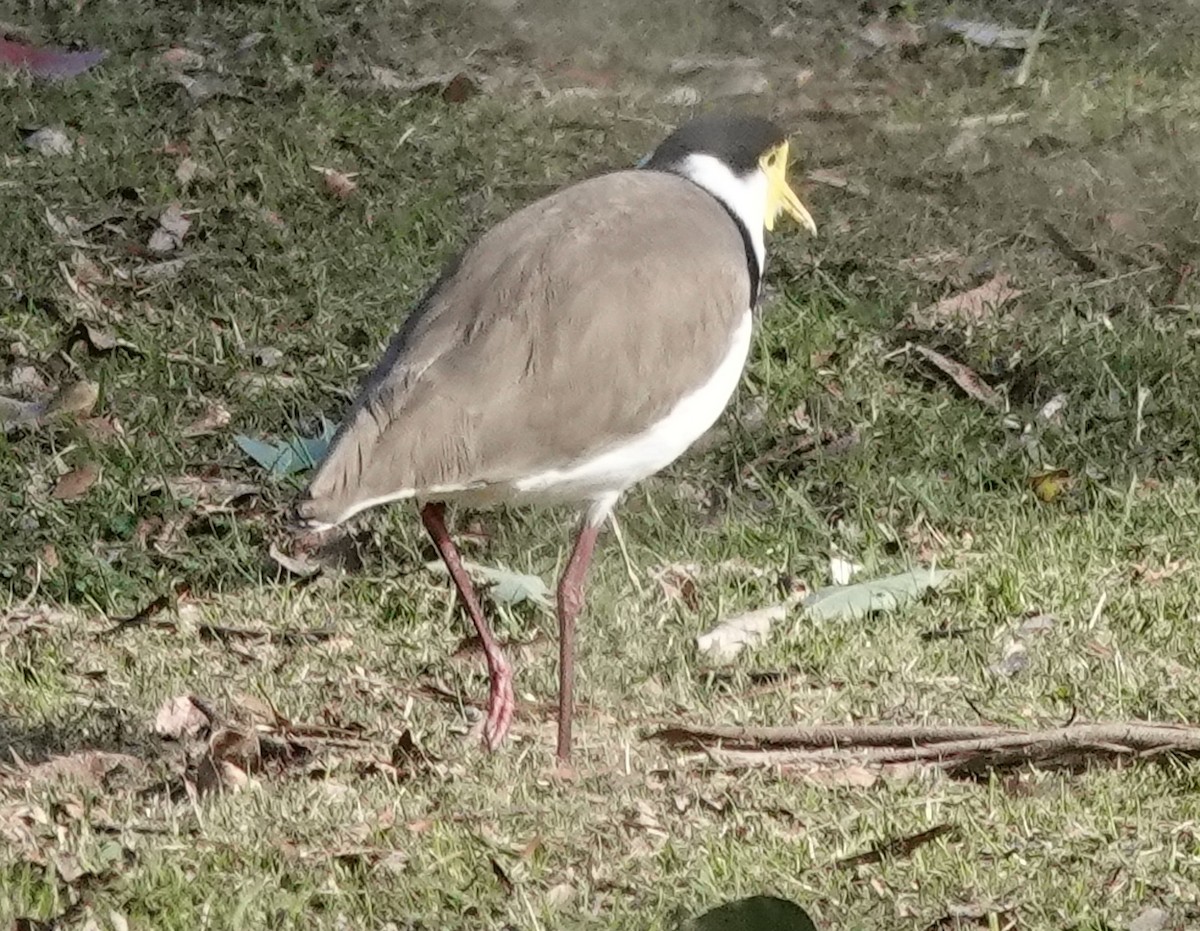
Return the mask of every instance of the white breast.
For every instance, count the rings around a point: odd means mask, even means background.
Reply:
[[[748,309],[734,333],[728,353],[709,379],[696,390],[680,399],[665,417],[640,434],[606,450],[593,458],[564,467],[548,470],[517,480],[512,486],[514,497],[540,503],[598,500],[615,497],[621,491],[661,470],[680,456],[713,425],[728,403],[737,386],[746,361],[751,340],[752,315]]]

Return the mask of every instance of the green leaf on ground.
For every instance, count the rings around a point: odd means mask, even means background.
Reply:
[[[895,575],[845,586],[831,586],[815,590],[803,600],[802,605],[809,618],[819,620],[829,620],[861,618],[872,612],[893,610],[929,590],[939,588],[958,574],[955,570],[917,569]]]

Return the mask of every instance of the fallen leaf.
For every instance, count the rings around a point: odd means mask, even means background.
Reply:
[[[96,353],[105,354],[120,350],[139,356],[145,355],[135,344],[126,340],[113,336],[96,325],[80,320],[67,338],[67,348],[68,352],[77,342],[84,342],[91,351]]]
[[[216,433],[228,426],[232,419],[229,411],[218,402],[209,403],[202,414],[182,431],[182,436],[190,438]]]
[[[805,179],[813,182],[837,189],[841,189],[860,196],[869,196],[869,188],[860,181],[849,179],[829,169],[813,169],[805,172]]]
[[[842,586],[849,584],[854,574],[862,570],[862,565],[837,554],[831,554],[829,562],[829,572],[832,584]]]
[[[567,906],[575,896],[576,892],[575,888],[572,884],[563,882],[554,885],[547,892],[545,898],[546,905],[551,909],[558,910]]]
[[[986,383],[969,367],[934,350],[920,345],[914,345],[913,349],[954,381],[956,385],[972,398],[992,408],[999,408],[1003,406],[1003,400],[996,390]]]
[[[101,49],[81,50],[70,50],[35,46],[0,38],[0,65],[12,69],[26,69],[37,78],[58,79],[74,77],[93,67],[105,58],[107,52]]]
[[[51,493],[51,497],[56,500],[72,500],[80,498],[94,485],[100,474],[99,466],[94,463],[87,463],[66,473],[57,480]]]
[[[156,714],[153,726],[154,733],[163,738],[175,740],[186,738],[195,738],[210,727],[211,722],[207,714],[193,702],[190,695],[180,695],[167,700],[159,709]]]
[[[770,606],[750,611],[726,620],[710,631],[697,637],[697,647],[700,652],[709,656],[717,662],[731,662],[747,645],[754,646],[766,640],[774,623],[785,619],[795,602],[790,600]]]
[[[1064,393],[1058,393],[1045,403],[1038,413],[1038,418],[1044,421],[1052,423],[1061,423],[1061,413],[1066,407],[1068,400],[1068,395]]]
[[[357,173],[347,174],[332,169],[313,166],[315,171],[321,174],[324,187],[327,192],[336,198],[344,200],[349,198],[357,188],[357,184],[353,179]]]
[[[140,266],[134,269],[131,273],[134,278],[145,283],[155,283],[173,279],[181,273],[186,264],[187,259],[177,258],[160,262]]]
[[[528,600],[545,608],[553,607],[549,587],[540,576],[514,572],[505,568],[485,566],[471,561],[463,561],[463,567],[477,584],[489,587],[489,594],[493,601],[503,604],[517,604]],[[437,560],[425,563],[426,569],[437,574],[448,575],[448,571],[442,561]]]
[[[96,383],[84,380],[64,386],[45,406],[43,418],[72,417],[78,418],[90,413],[94,408],[99,396],[99,387]]]
[[[677,563],[650,570],[650,574],[659,584],[667,600],[682,601],[688,609],[694,612],[699,609],[699,598],[697,584],[698,567],[694,565]]]
[[[321,564],[311,562],[304,558],[291,556],[282,552],[274,542],[269,545],[269,554],[272,560],[290,574],[299,578],[309,578],[319,573],[322,568]]]
[[[238,97],[241,93],[241,83],[233,76],[206,72],[193,75],[174,71],[170,76],[170,81],[183,87],[190,100],[198,105],[218,96]]]
[[[934,327],[949,323],[959,323],[978,324],[992,318],[1002,305],[1025,293],[1010,286],[1010,277],[1004,273],[999,273],[987,282],[970,290],[949,296],[921,310],[909,310],[909,320],[913,325],[921,327]]]
[[[1039,500],[1045,503],[1049,503],[1055,500],[1072,485],[1073,481],[1070,471],[1063,469],[1057,469],[1034,475],[1028,480],[1030,486]]]
[[[156,254],[164,254],[177,250],[182,244],[183,240],[191,226],[191,222],[184,213],[180,204],[172,203],[166,207],[160,215],[158,221],[158,226],[151,236],[148,245],[149,250]]]
[[[140,773],[145,767],[141,760],[124,753],[93,750],[86,750],[54,757],[32,766],[21,765],[17,770],[20,779],[26,786],[38,786],[51,783],[66,782],[83,785],[102,785],[115,770],[124,770],[130,773]]]
[[[124,428],[120,421],[113,415],[104,415],[81,420],[79,425],[90,441],[100,444],[107,443],[119,437],[125,436]]]
[[[207,511],[226,509],[239,499],[258,494],[261,489],[256,484],[214,476],[197,476],[185,475],[164,480],[160,479],[151,479],[144,487],[147,492],[166,490],[175,500],[187,500]]]
[[[44,127],[26,135],[24,139],[24,145],[40,154],[50,156],[67,156],[73,153],[74,142],[60,129],[53,127]]]
[[[203,68],[205,64],[205,57],[202,53],[183,47],[170,47],[162,52],[159,58],[160,63],[171,69],[181,71],[197,71]]]
[[[991,22],[946,18],[941,21],[941,25],[949,31],[959,35],[973,44],[986,48],[1025,49],[1036,30],[1023,28],[1005,27]],[[1044,32],[1039,41],[1046,41],[1048,37]]]
[[[1161,568],[1153,568],[1144,563],[1138,563],[1133,568],[1133,578],[1138,581],[1144,582],[1148,584],[1154,584],[1171,577],[1188,568],[1189,564],[1188,560],[1182,558],[1174,560],[1167,558]]]
[[[315,466],[323,456],[337,429],[335,425],[326,422],[320,435],[311,438],[297,437],[286,443],[271,443],[241,434],[235,436],[235,442],[242,451],[273,476],[280,477],[307,470]]]
[[[184,157],[176,167],[175,174],[176,181],[184,188],[190,185],[197,175],[200,169],[199,163],[189,157]]]
[[[917,569],[891,576],[845,586],[832,586],[816,590],[800,601],[807,617],[816,620],[860,619],[874,612],[894,610],[927,591],[939,588],[958,574],[955,570]]]

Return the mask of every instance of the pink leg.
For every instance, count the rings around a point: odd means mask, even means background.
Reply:
[[[560,678],[558,723],[557,758],[564,762],[570,759],[572,734],[574,669],[574,630],[575,621],[583,606],[583,584],[592,556],[599,529],[599,523],[594,523],[585,517],[578,532],[572,553],[559,582],[557,604],[560,633]]]
[[[498,747],[508,732],[515,710],[515,697],[513,689],[513,671],[484,617],[480,603],[456,547],[450,537],[444,521],[444,505],[440,503],[428,503],[421,508],[422,520],[446,566],[465,605],[482,644],[489,672],[488,714],[483,735],[485,744],[493,751]]]

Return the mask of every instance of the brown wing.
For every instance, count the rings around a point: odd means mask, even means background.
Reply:
[[[333,524],[372,501],[449,486],[476,486],[509,481],[540,470],[565,466],[600,452],[612,439],[633,437],[663,417],[679,398],[701,385],[724,357],[730,335],[750,305],[750,279],[744,245],[735,222],[712,197],[688,181],[669,174],[639,171],[607,175],[569,187],[516,213],[486,233],[439,282],[398,333],[349,412],[298,509],[301,517]]]

